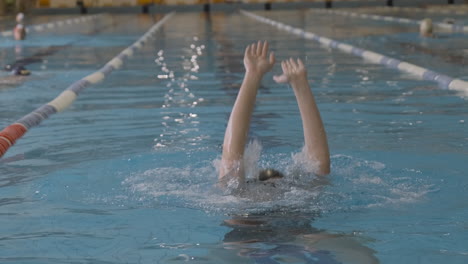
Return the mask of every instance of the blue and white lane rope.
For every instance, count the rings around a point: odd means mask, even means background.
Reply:
[[[142,48],[143,46],[156,31],[170,18],[175,14],[172,12],[167,15],[150,28],[142,37],[111,60],[99,70],[85,77],[71,85],[58,96],[48,103],[43,105],[4,129],[0,133],[0,157],[2,157],[9,148],[31,128],[38,125],[53,114],[63,111],[71,105],[76,99],[80,92],[81,92],[87,87],[101,81],[114,70],[120,68],[126,60],[132,56],[134,52]]]
[[[380,21],[393,22],[414,25],[421,25],[421,21],[404,18],[377,15],[365,14],[354,12],[350,12],[337,10],[323,9],[309,9],[310,11],[315,13],[336,14],[354,18],[370,19]],[[439,23],[433,22],[434,27],[439,29],[446,30],[454,32],[468,32],[468,26],[454,24],[444,23]]]
[[[47,23],[28,26],[25,29],[27,33],[36,32],[40,32],[49,30],[53,29],[67,25],[72,25],[85,22],[89,22],[99,18],[103,16],[105,14],[96,14],[98,15],[93,15],[76,18],[66,19],[68,20],[63,20]],[[13,30],[9,30],[1,32],[0,31],[0,36],[7,37],[13,36]]]
[[[343,52],[361,57],[371,62],[384,65],[390,68],[397,69],[401,71],[406,72],[419,77],[425,80],[434,81],[438,83],[441,88],[459,91],[468,92],[468,82],[460,79],[456,79],[421,67],[413,64],[389,57],[367,50],[362,49],[354,46],[317,35],[313,33],[307,32],[299,28],[295,28],[291,26],[242,10],[241,13],[258,21],[275,26],[279,29],[284,30],[290,33],[318,42],[326,47],[337,49]]]

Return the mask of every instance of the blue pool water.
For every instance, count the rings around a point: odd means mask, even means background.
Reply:
[[[34,16],[26,15],[24,19],[24,23],[26,26],[53,22],[64,20],[72,18],[77,18],[81,16],[77,15],[67,15],[45,16]],[[1,25],[0,23],[0,31],[12,30],[16,24],[16,20],[15,16],[4,16],[0,18]]]
[[[465,94],[439,89],[437,85],[334,50],[329,50],[234,12],[226,14],[179,13],[169,20],[150,42],[119,70],[114,72],[102,82],[87,89],[69,109],[53,116],[28,132],[0,161],[0,262],[5,263],[385,263],[466,263],[468,259],[468,184],[466,180],[468,145],[468,112]],[[276,187],[256,186],[250,195],[242,197],[227,194],[215,187],[225,125],[243,76],[242,58],[244,46],[259,39],[268,40],[279,61],[292,56],[304,58],[327,132],[331,152],[332,172],[326,180],[318,181],[311,175],[291,176]],[[22,45],[22,56],[26,57],[53,45],[67,45],[39,63],[28,65],[34,74],[27,79],[0,87],[0,127],[5,127],[55,97],[70,84],[95,71],[136,40],[160,17],[118,15],[108,17],[92,28],[71,28],[52,33],[31,35]],[[463,51],[466,35],[459,34],[436,40],[419,39],[416,29],[391,24],[312,15],[304,11],[276,11],[255,13],[322,35],[408,61],[467,81],[466,55]],[[281,70],[276,66],[265,78],[259,92],[250,130],[249,160],[253,166],[272,167],[287,172],[293,171],[303,143],[301,122],[292,90],[284,85],[275,84],[270,77]],[[15,60],[15,42],[2,40],[0,47],[2,62]],[[459,56],[454,60],[446,60],[447,54],[431,55],[446,45],[455,47],[450,55]],[[393,48],[402,42],[425,47],[426,52]]]

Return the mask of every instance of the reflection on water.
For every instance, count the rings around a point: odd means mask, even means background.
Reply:
[[[360,263],[379,263],[371,249],[362,245],[351,236],[336,234],[330,234],[323,230],[319,230],[310,226],[313,221],[314,215],[297,215],[288,213],[276,214],[270,212],[263,215],[253,215],[233,217],[224,221],[225,225],[233,229],[225,234],[223,241],[225,249],[234,251],[238,256],[254,261],[253,263]]]

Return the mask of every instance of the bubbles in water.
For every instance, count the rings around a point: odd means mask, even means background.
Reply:
[[[171,69],[174,65],[169,66],[164,62],[163,51],[158,52],[158,57],[154,60],[160,68],[157,77],[160,79],[166,79],[168,83],[165,85],[168,89],[164,97],[164,102],[161,108],[166,109],[162,117],[163,121],[161,123],[164,128],[163,135],[155,139],[154,150],[165,150],[172,149],[183,150],[186,145],[200,145],[201,139],[206,139],[207,135],[197,135],[198,128],[200,124],[198,115],[193,113],[192,109],[198,107],[200,102],[205,100],[197,96],[190,86],[189,80],[198,80],[197,74],[199,66],[197,61],[202,54],[201,48],[193,44],[189,44],[190,49],[184,49],[186,54],[181,56],[182,60],[181,65],[183,72],[179,72],[175,69]],[[180,114],[179,110],[174,110],[181,108],[191,110]],[[192,132],[191,135],[187,134],[188,131]]]

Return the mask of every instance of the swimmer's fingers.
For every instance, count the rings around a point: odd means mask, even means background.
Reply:
[[[245,50],[244,55],[244,57],[248,57],[250,53],[250,51],[251,45],[248,45]]]
[[[305,69],[305,67],[302,61],[298,58],[297,60],[297,64],[299,69]]]
[[[256,55],[258,56],[262,56],[262,50],[264,45],[263,45],[261,41],[258,41],[257,44]]]
[[[275,75],[273,76],[273,80],[278,83],[285,83],[289,82],[289,79],[287,75],[283,73],[282,75]]]
[[[256,52],[256,43],[252,43],[254,44],[251,44],[250,53],[251,56],[254,56]]]
[[[256,44],[254,43],[255,44],[251,44],[250,47],[250,51],[249,55],[254,56],[256,51]]]
[[[275,62],[275,57],[274,52],[271,52],[269,57],[269,61],[272,66]]]
[[[291,70],[295,72],[296,72],[298,67],[296,63],[292,57],[291,59],[290,57],[289,62],[291,66]]]
[[[261,55],[263,58],[267,58],[268,51],[269,47],[269,45],[267,41],[264,41],[263,46],[261,51]]]
[[[284,74],[288,74],[289,72],[289,71],[286,61],[282,61],[281,64],[282,69]]]
[[[291,65],[291,62],[289,60],[285,60],[284,63],[285,66],[286,64],[286,70],[287,70],[286,74],[290,75],[292,73],[293,69]]]
[[[273,76],[273,80],[277,83],[285,83],[289,82],[289,72],[288,67],[286,61],[281,61],[281,67],[283,71],[284,72],[280,75],[275,75]]]

